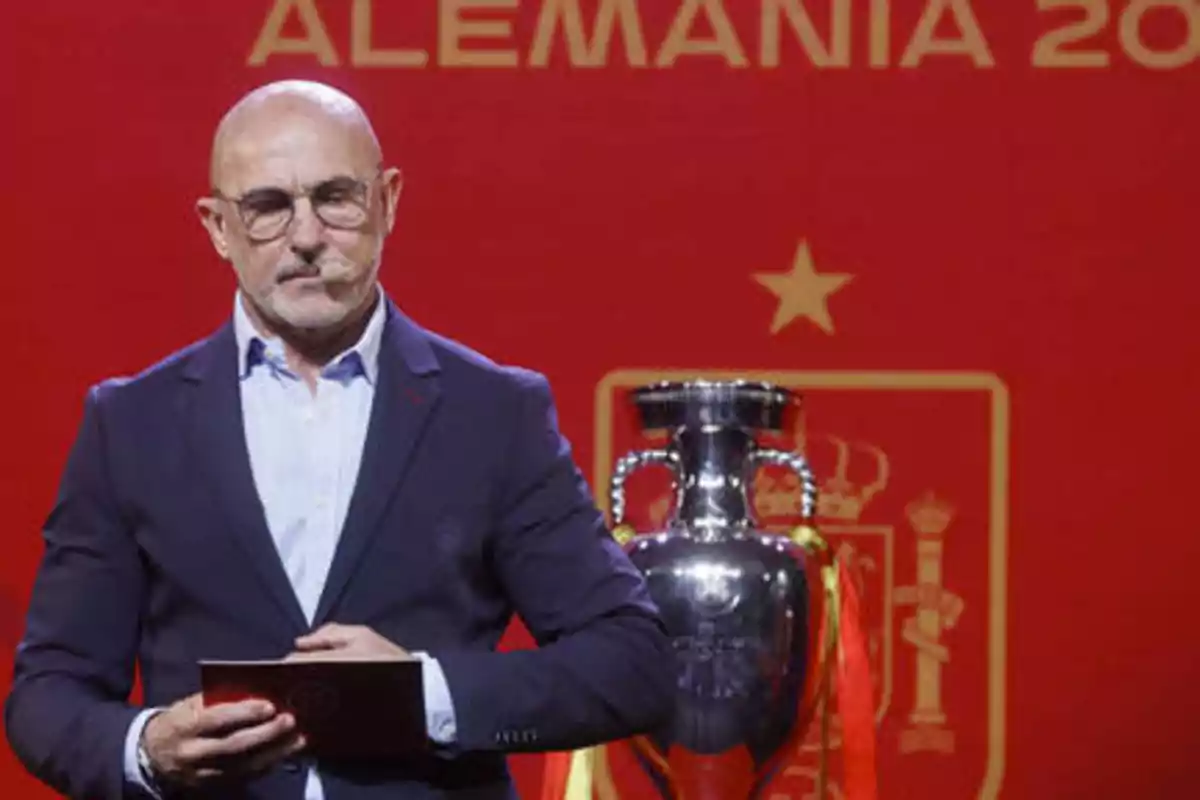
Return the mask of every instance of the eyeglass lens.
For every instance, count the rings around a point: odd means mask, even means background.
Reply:
[[[318,185],[308,192],[315,214],[327,225],[339,228],[353,228],[362,225],[366,220],[365,190],[361,183],[350,180],[334,179]],[[289,192],[278,188],[261,188],[252,190],[243,196],[238,204],[244,224],[250,236],[257,239],[270,238],[280,235],[290,223],[295,211],[295,199]]]

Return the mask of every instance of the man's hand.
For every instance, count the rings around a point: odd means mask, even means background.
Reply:
[[[304,748],[304,738],[295,729],[295,720],[289,713],[278,714],[268,701],[252,700],[204,707],[201,696],[196,694],[179,701],[150,719],[143,731],[143,743],[154,769],[155,779],[167,786],[191,787],[222,779],[254,776]]]
[[[410,657],[407,651],[364,626],[352,626],[330,623],[309,634],[299,637],[295,641],[297,650],[284,660],[319,660],[323,658],[393,659]]]

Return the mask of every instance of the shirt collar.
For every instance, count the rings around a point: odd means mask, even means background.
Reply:
[[[245,308],[244,294],[239,290],[235,295],[233,325],[237,344],[239,377],[245,378],[253,367],[266,361],[277,367],[287,369],[281,340],[277,337],[265,337],[256,330]],[[375,384],[378,373],[378,363],[385,317],[384,293],[382,287],[377,287],[377,299],[369,321],[358,341],[352,346],[335,356],[322,370],[323,374],[336,370],[349,359],[355,359],[369,383]]]

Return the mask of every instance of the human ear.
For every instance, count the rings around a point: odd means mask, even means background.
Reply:
[[[229,260],[229,247],[225,223],[226,219],[219,206],[219,200],[209,197],[198,199],[196,206],[196,211],[209,236],[214,248],[220,257],[225,260]]]
[[[397,168],[390,168],[382,174],[382,195],[386,229],[390,234],[394,225],[398,201],[403,185],[403,179],[401,171]]]

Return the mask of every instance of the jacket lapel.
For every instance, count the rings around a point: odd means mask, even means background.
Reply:
[[[389,300],[387,304],[387,318],[379,355],[378,383],[372,406],[358,477],[339,542],[314,618],[313,626],[318,627],[326,621],[346,587],[369,543],[379,530],[382,517],[411,463],[424,431],[439,399],[438,364],[433,351],[421,330],[399,312]]]
[[[190,444],[197,456],[203,474],[210,485],[212,497],[227,521],[213,534],[229,536],[243,552],[269,594],[297,634],[308,628],[303,611],[292,588],[267,526],[265,515],[252,474],[244,431],[239,388],[237,347],[231,324],[226,324],[203,346],[197,350],[185,370],[185,377],[195,384],[188,411]]]

